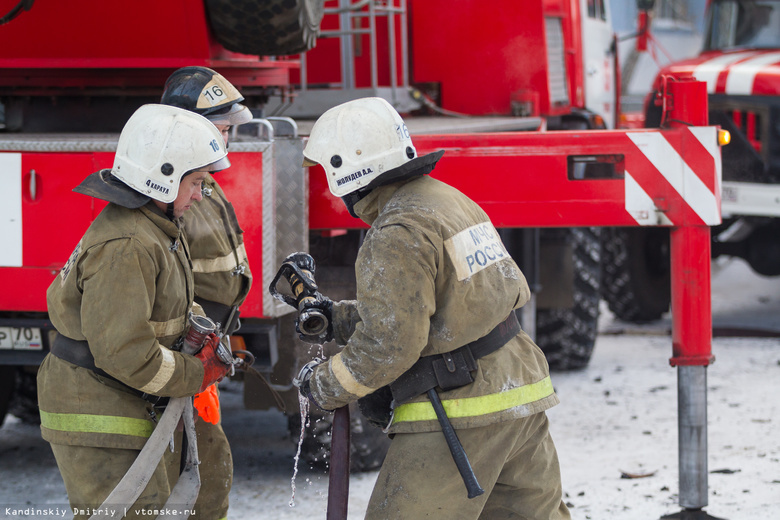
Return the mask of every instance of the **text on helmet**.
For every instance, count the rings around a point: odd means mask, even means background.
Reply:
[[[372,168],[368,167],[342,177],[336,180],[336,185],[341,186],[347,183],[352,182],[364,176],[372,174],[373,172]]]
[[[161,193],[166,195],[170,193],[170,189],[167,187],[159,184],[155,182],[150,179],[147,179],[145,185],[150,188]]]

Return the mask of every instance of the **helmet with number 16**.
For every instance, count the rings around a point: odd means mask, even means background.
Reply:
[[[213,124],[235,126],[249,122],[253,118],[250,110],[240,103],[245,100],[236,88],[220,74],[210,68],[199,66],[192,66],[179,69],[172,73],[166,81],[160,103],[192,111],[209,119]]]

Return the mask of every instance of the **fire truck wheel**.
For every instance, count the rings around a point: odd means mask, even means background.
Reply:
[[[603,252],[602,295],[617,318],[627,322],[642,323],[660,319],[670,308],[671,294],[670,254],[669,249],[669,230],[662,228],[608,228],[603,230]]]
[[[538,309],[536,321],[536,342],[544,353],[552,370],[568,370],[584,368],[589,364],[596,338],[599,312],[600,260],[600,230],[596,228],[573,228],[568,230],[568,238],[572,243],[574,274],[573,306],[568,308]]]
[[[323,14],[324,0],[206,0],[206,6],[211,27],[218,42],[230,51],[247,54],[266,56],[273,56],[297,54],[313,47],[319,34],[319,27]]]
[[[37,396],[37,366],[18,367],[16,375],[16,382],[14,395],[10,403],[9,412],[18,418],[23,422],[29,424],[40,424],[40,417]]]
[[[0,426],[2,426],[14,392],[15,384],[15,375],[17,368],[16,366],[4,365],[0,367]]]
[[[350,443],[350,472],[357,472],[371,471],[379,468],[383,462],[390,444],[390,439],[377,427],[371,425],[361,414],[357,407],[353,403],[350,407],[351,438]],[[333,414],[329,413],[311,417],[301,449],[301,459],[313,467],[324,468],[328,467],[330,452],[331,433]],[[300,433],[300,414],[288,415],[288,427],[292,442],[298,442]]]

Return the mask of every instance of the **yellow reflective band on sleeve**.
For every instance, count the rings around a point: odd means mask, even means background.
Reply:
[[[509,390],[483,396],[458,399],[449,399],[441,401],[447,415],[451,419],[465,417],[473,417],[507,410],[515,407],[529,404],[549,396],[554,392],[550,377],[548,376],[538,382],[514,388]],[[434,420],[438,419],[432,406],[428,401],[402,404],[394,410],[393,423]]]
[[[238,257],[239,261],[244,264],[248,263],[245,245],[241,244],[238,248],[223,256],[211,259],[192,259],[193,272],[198,273],[211,273],[227,271],[231,271],[237,267],[236,262],[236,257]]]
[[[140,437],[149,437],[154,429],[154,424],[149,420],[117,416],[59,413],[51,413],[40,410],[41,425],[47,429],[66,432],[118,434]]]
[[[344,364],[341,355],[341,351],[331,359],[330,367],[334,375],[343,388],[347,391],[359,397],[362,397],[377,390],[365,386],[356,381],[355,379]]]
[[[155,394],[167,384],[174,374],[176,363],[175,357],[172,351],[161,345],[159,346],[162,356],[162,360],[159,369],[151,381],[139,389],[140,391],[151,394]]]

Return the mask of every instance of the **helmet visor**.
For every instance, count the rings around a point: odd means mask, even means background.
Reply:
[[[252,120],[253,117],[251,111],[245,106],[239,103],[235,103],[227,107],[217,111],[206,114],[207,119],[216,125],[225,125],[236,126],[247,123]]]
[[[201,168],[196,169],[210,172],[212,173],[217,172],[229,168],[231,164],[226,156],[213,163],[207,165]]]

